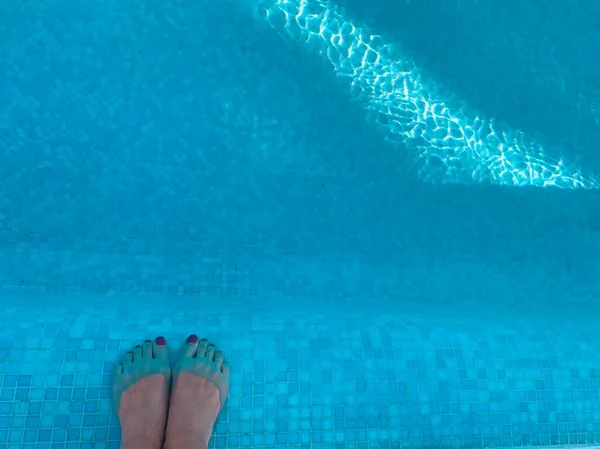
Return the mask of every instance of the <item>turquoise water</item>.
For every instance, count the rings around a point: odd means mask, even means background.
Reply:
[[[599,160],[595,152],[600,132],[596,52],[600,39],[595,3],[581,1],[542,10],[515,2],[381,2],[376,6],[346,1],[180,2],[163,3],[27,2],[0,4],[0,446],[11,448],[118,448],[120,430],[110,402],[111,373],[118,355],[140,340],[164,334],[173,348],[193,331],[222,346],[233,368],[231,396],[216,427],[212,447],[468,448],[585,445],[600,444],[600,338],[597,334],[600,247]]]

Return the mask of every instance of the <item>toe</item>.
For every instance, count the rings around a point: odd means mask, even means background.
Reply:
[[[213,361],[214,359],[215,354],[216,350],[215,346],[213,344],[209,344],[206,349],[205,358],[209,361]]]
[[[133,363],[135,359],[133,350],[132,350],[125,353],[121,362],[124,368],[123,371],[125,373],[132,368]]]
[[[203,357],[206,355],[207,347],[208,349],[209,344],[208,340],[207,340],[203,338],[199,343],[196,357],[198,358]]]
[[[121,361],[116,364],[113,375],[115,382],[117,382],[125,372],[125,368],[123,362]]]
[[[153,352],[154,358],[159,360],[168,361],[169,354],[165,338],[160,336],[155,339],[153,346]]]
[[[196,335],[192,334],[188,338],[182,347],[180,353],[180,358],[195,358],[198,352],[198,348],[200,343]]]
[[[141,345],[136,345],[133,350],[133,362],[139,361],[142,360],[143,356],[143,349]]]
[[[142,356],[145,360],[152,359],[153,357],[153,345],[151,340],[146,340],[142,346]]]
[[[230,374],[230,366],[228,362],[223,362],[221,365],[221,372],[226,376],[224,377],[228,378]]]
[[[224,360],[224,355],[221,351],[217,351],[214,356],[214,361],[219,370]]]

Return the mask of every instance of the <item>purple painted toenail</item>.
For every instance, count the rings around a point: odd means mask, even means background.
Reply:
[[[187,340],[187,343],[194,343],[198,342],[198,337],[194,334],[193,334],[189,336]]]
[[[136,349],[138,349],[142,347],[140,345],[136,345],[135,348]]]
[[[164,337],[162,336],[158,336],[155,341],[158,346],[164,346],[166,345],[166,341]]]

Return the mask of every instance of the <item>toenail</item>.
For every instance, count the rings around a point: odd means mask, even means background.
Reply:
[[[138,349],[142,347],[140,345],[136,345],[135,348],[136,349]]]
[[[155,341],[158,346],[162,346],[166,345],[166,341],[164,337],[162,336],[158,336]]]
[[[150,340],[145,340],[145,343],[152,343],[152,341]]]
[[[187,340],[187,343],[194,343],[198,342],[198,337],[194,334],[193,334],[189,336]]]

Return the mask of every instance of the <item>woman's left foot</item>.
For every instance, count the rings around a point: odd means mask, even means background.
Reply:
[[[161,449],[163,442],[166,423],[171,373],[168,351],[164,337],[159,337],[153,342],[148,340],[129,351],[117,365],[114,376],[113,385],[113,393],[114,403],[120,420],[122,432],[122,449]]]

